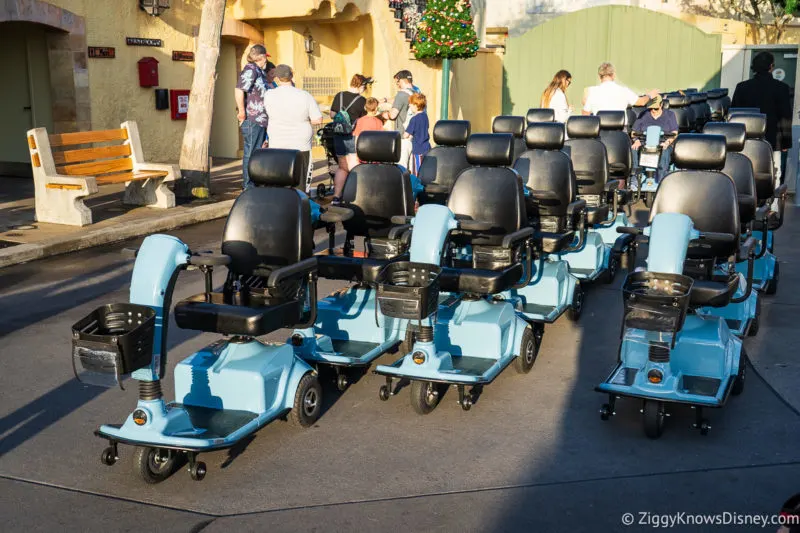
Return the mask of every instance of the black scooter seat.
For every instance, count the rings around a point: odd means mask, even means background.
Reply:
[[[238,335],[254,337],[264,335],[285,327],[291,327],[301,321],[302,309],[301,303],[296,300],[281,301],[275,300],[265,300],[271,305],[233,305],[224,303],[222,293],[202,293],[186,299],[178,303],[175,308],[175,318],[178,328],[231,335]]]
[[[701,307],[705,306],[716,307],[724,307],[729,304],[737,288],[739,281],[738,275],[734,275],[726,282],[703,280],[695,280],[690,295],[690,307]]]
[[[541,239],[542,245],[542,251],[547,254],[555,254],[570,246],[575,237],[574,232],[559,233],[541,232],[536,234],[536,239]]]
[[[497,271],[478,269],[469,269],[443,268],[439,277],[440,288],[441,292],[468,293],[482,295],[488,295],[497,294],[510,289],[520,281],[524,272],[523,264],[515,264],[506,269]]]

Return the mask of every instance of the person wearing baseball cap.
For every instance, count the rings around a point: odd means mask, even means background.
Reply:
[[[292,68],[285,64],[279,64],[275,70],[275,81],[279,87],[266,92],[263,103],[266,113],[269,117],[267,133],[269,138],[269,148],[276,148],[297,150],[303,153],[305,172],[308,177],[311,170],[311,152],[314,133],[313,127],[322,124],[322,114],[316,101],[311,94],[294,86],[293,81],[294,74]]]
[[[266,130],[268,123],[268,117],[264,108],[263,99],[270,86],[265,70],[268,64],[269,55],[263,45],[257,44],[252,46],[247,56],[247,64],[239,75],[235,91],[235,99],[237,106],[237,116],[244,142],[243,153],[243,190],[250,186],[248,167],[249,160],[254,151],[261,148],[266,139]]]
[[[678,132],[678,125],[677,118],[673,111],[663,108],[663,98],[660,94],[656,94],[645,103],[647,109],[633,124],[632,131],[641,135],[645,133],[649,126],[658,126],[664,134],[674,134]],[[663,148],[659,165],[659,172],[662,177],[667,173],[671,157],[671,146],[676,137],[672,137],[665,140],[662,144]],[[638,151],[641,146],[641,142],[638,138],[632,145],[634,160],[634,166],[638,166]]]
[[[800,533],[800,493],[798,493],[785,502],[782,507],[780,514],[784,524],[778,529],[778,533]]]

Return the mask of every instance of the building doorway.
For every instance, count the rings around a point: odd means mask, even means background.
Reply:
[[[25,134],[30,128],[43,127],[53,132],[53,116],[51,94],[51,84],[47,40],[48,28],[39,24],[24,22],[1,22],[0,27],[0,69],[4,76],[3,82],[0,86],[0,114],[3,118],[3,124],[0,130],[0,175],[9,176],[31,176],[30,157]]]
[[[217,66],[217,77],[214,95],[214,104],[209,152],[212,157],[234,159],[240,157],[240,136],[234,92],[239,71],[239,63],[236,43],[223,38],[220,49],[220,54]]]

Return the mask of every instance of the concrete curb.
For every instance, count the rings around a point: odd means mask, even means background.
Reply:
[[[77,234],[50,239],[35,243],[24,244],[0,250],[0,268],[44,258],[117,242],[149,234],[165,231],[225,217],[229,212],[235,200],[231,199],[211,204],[188,208],[181,212],[166,210],[163,215],[155,218],[126,222]]]

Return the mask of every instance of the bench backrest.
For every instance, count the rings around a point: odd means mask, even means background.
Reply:
[[[37,168],[43,166],[47,169],[48,163],[54,165],[56,174],[70,176],[92,176],[98,178],[98,183],[122,183],[132,179],[135,164],[142,161],[142,150],[135,122],[128,121],[119,129],[43,135],[37,129],[27,137],[31,154],[32,165]]]

